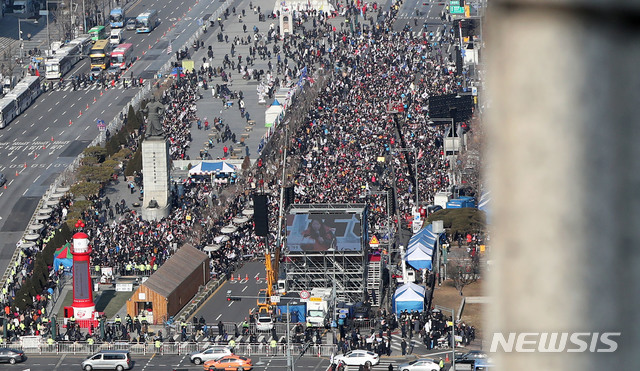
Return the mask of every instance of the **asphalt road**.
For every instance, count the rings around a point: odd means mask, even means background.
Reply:
[[[33,355],[27,354],[28,358],[25,362],[13,365],[2,365],[3,369],[10,370],[55,371],[81,370],[81,362],[88,357],[84,355]],[[203,367],[192,364],[187,355],[131,355],[135,365],[131,370],[159,370],[201,371]],[[286,359],[279,357],[256,356],[251,358],[254,364],[253,371],[281,371],[286,370]],[[304,356],[295,362],[295,369],[309,371],[326,371],[329,366],[329,359],[310,356]],[[398,365],[417,358],[414,355],[404,357],[383,357],[380,364],[371,369],[378,371],[388,370],[389,363],[394,365],[394,370],[398,370]],[[351,369],[358,370],[357,367]]]
[[[204,317],[207,323],[216,323],[219,321],[240,323],[249,315],[250,311],[256,308],[257,304],[257,295],[259,290],[266,287],[266,276],[264,263],[258,262],[247,262],[242,268],[235,273],[235,278],[240,277],[241,280],[227,281],[206,301],[194,315],[197,317]],[[241,297],[241,301],[226,301],[226,294],[229,289],[233,295]]]
[[[119,87],[105,91],[92,87],[74,91],[67,84],[62,90],[45,92],[32,106],[0,132],[0,171],[8,177],[7,189],[0,189],[0,272],[4,272],[11,256],[39,200],[54,180],[98,134],[96,120],[101,119],[109,123],[138,91],[134,88],[126,89]],[[186,42],[196,31],[199,25],[193,20],[214,13],[224,2],[168,0],[144,0],[133,3],[128,9],[128,14],[132,17],[147,9],[155,8],[159,11],[160,25],[150,34],[137,34],[133,31],[125,31],[125,42],[133,42],[135,49],[134,54],[141,57],[126,74],[150,79],[169,58],[165,50],[171,40],[176,47]],[[74,68],[67,76],[89,71],[89,62],[87,58]]]

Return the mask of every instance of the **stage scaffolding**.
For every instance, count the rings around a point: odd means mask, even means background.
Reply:
[[[324,251],[306,251],[302,249],[297,249],[289,241],[285,244],[286,248],[281,266],[283,275],[286,279],[289,292],[297,292],[314,288],[333,288],[335,279],[336,295],[338,302],[349,302],[353,303],[364,300],[367,286],[368,235],[367,226],[367,204],[294,204],[289,211],[286,237],[293,239],[292,234],[291,220],[297,215],[306,215],[310,218],[331,219],[338,226],[336,235],[338,235],[336,248],[330,248]],[[357,251],[351,243],[348,251],[341,243],[341,237],[342,233],[360,236]],[[341,225],[341,221],[350,218],[359,218],[359,224],[352,223],[346,228]],[[345,233],[342,229],[349,229]]]

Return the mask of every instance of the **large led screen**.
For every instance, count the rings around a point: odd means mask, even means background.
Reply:
[[[333,248],[337,251],[361,251],[361,224],[360,215],[343,213],[324,213],[322,214],[291,214],[287,216],[287,247],[289,252],[310,252],[327,251]]]
[[[87,261],[74,261],[73,282],[73,290],[74,298],[78,300],[86,300],[90,299],[90,294],[89,290],[92,290],[90,277],[88,275],[89,270]]]

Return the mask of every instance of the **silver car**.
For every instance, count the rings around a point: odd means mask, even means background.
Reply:
[[[126,23],[126,30],[136,30],[136,21],[133,17],[132,19],[129,19]]]
[[[398,365],[398,370],[403,371],[438,371],[441,369],[434,359],[422,358],[407,363]]]
[[[197,365],[210,360],[217,360],[225,356],[232,355],[230,348],[225,346],[211,346],[199,352],[195,352],[190,354],[190,361]]]
[[[83,370],[88,371],[95,369],[107,369],[121,371],[130,369],[133,365],[129,351],[111,350],[104,350],[93,355],[83,361],[81,365]]]

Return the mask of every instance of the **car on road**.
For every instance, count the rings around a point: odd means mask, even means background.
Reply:
[[[100,67],[92,67],[90,71],[91,75],[95,78],[98,78],[103,75],[103,69]]]
[[[9,348],[0,348],[0,362],[7,362],[11,364],[14,364],[18,362],[23,362],[26,358],[24,352],[20,350]]]
[[[190,361],[195,364],[198,365],[204,362],[213,360],[217,360],[223,357],[228,356],[233,354],[229,347],[216,345],[206,348],[199,352],[194,352],[190,354]]]
[[[487,353],[477,350],[472,350],[468,352],[461,354],[456,354],[456,361],[469,360],[483,359],[487,359],[488,357]]]
[[[204,363],[203,367],[204,371],[217,371],[221,370],[230,371],[246,371],[251,370],[253,366],[251,359],[245,357],[234,355],[226,356],[217,360],[208,361]]]
[[[95,369],[105,369],[121,371],[130,369],[134,366],[130,356],[130,352],[125,350],[104,350],[94,354],[83,361],[81,365],[82,369],[86,371],[91,371]]]
[[[370,351],[362,350],[352,350],[343,355],[339,355],[334,358],[334,363],[342,363],[349,366],[358,366],[362,365],[368,367],[374,366],[380,363],[380,357],[375,353]]]
[[[270,331],[274,326],[273,320],[271,316],[267,313],[260,313],[256,320],[256,329],[259,331]]]
[[[421,359],[414,360],[408,363],[398,365],[398,371],[439,371],[440,369],[439,365],[434,359],[426,358],[419,358]]]
[[[0,187],[5,185],[3,184],[5,184],[7,180],[5,175],[2,173],[0,173]]]
[[[135,18],[130,18],[126,23],[126,30],[136,30],[136,22]]]

